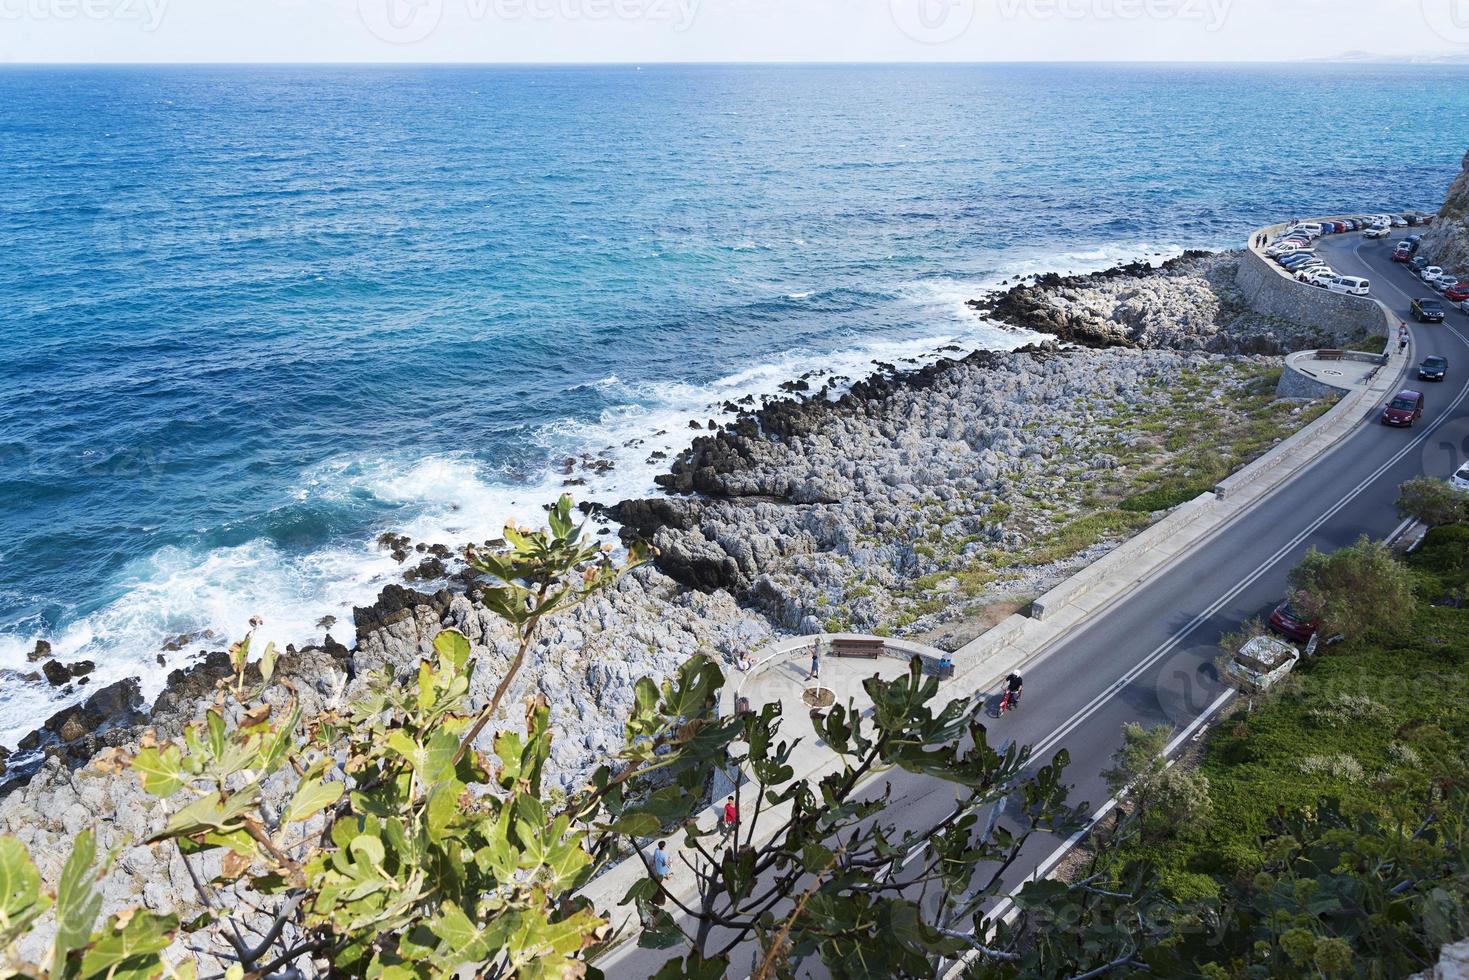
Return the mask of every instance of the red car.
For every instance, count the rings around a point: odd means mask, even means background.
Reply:
[[[1413,254],[1411,248],[1405,248],[1400,246],[1393,251],[1392,256],[1392,261],[1399,263],[1407,263],[1411,261]]]
[[[1448,300],[1455,302],[1461,302],[1469,298],[1469,281],[1461,282],[1445,290],[1444,295]]]
[[[1319,619],[1309,619],[1293,607],[1288,600],[1283,602],[1273,611],[1268,620],[1270,628],[1297,642],[1308,642],[1320,627]]]
[[[1384,408],[1381,420],[1384,425],[1410,427],[1422,416],[1424,401],[1422,393],[1411,390],[1402,390]]]

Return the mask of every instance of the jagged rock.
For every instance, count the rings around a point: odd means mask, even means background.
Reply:
[[[444,578],[448,575],[448,570],[441,559],[437,557],[430,557],[425,559],[416,566],[405,573],[404,577],[406,581],[432,581]]]
[[[47,641],[43,640],[37,640],[33,650],[29,653],[28,658],[29,662],[40,662],[50,657],[52,648],[51,644]]]
[[[42,671],[47,681],[54,687],[60,687],[66,684],[70,679],[70,673],[67,668],[55,660],[49,660],[42,666]]]
[[[1420,251],[1435,263],[1461,276],[1469,275],[1469,154],[1465,154],[1463,169],[1451,185],[1444,203],[1432,225],[1425,235]]]

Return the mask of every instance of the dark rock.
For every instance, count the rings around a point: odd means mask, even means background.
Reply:
[[[52,648],[50,642],[43,640],[37,640],[34,648],[27,657],[30,662],[40,662],[50,657]]]
[[[48,682],[54,687],[60,687],[67,683],[71,677],[70,671],[56,660],[50,660],[43,665],[42,670]]]
[[[316,624],[317,628],[322,629],[329,629],[336,624],[336,616],[327,615],[318,620]]]
[[[344,661],[349,659],[351,655],[351,651],[344,645],[339,642],[334,640],[330,634],[326,634],[322,648],[326,653],[334,659],[340,661]]]
[[[99,689],[80,705],[65,709],[49,718],[43,727],[63,743],[77,742],[102,730],[141,723],[146,718],[139,682],[136,678],[129,678]]]
[[[443,561],[437,557],[427,557],[415,567],[407,571],[404,575],[405,581],[431,581],[444,578],[449,574]]]
[[[67,665],[70,675],[73,679],[92,673],[95,669],[95,664],[91,661],[80,661]]]
[[[413,609],[422,606],[430,606],[441,618],[454,597],[446,588],[432,595],[395,585],[388,585],[381,592],[376,602],[369,606],[354,608],[354,620],[357,638],[359,642],[372,632],[385,628],[413,615]]]
[[[437,543],[429,546],[428,552],[434,556],[443,559],[448,559],[452,557],[453,553],[451,549],[445,544]]]
[[[194,704],[210,696],[219,680],[232,676],[234,672],[228,654],[222,650],[206,653],[202,660],[186,668],[175,669],[168,676],[164,690],[154,702],[152,709],[153,715],[191,715]]]

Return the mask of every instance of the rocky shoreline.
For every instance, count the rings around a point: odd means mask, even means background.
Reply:
[[[1294,344],[1347,342],[1249,314],[1230,287],[1231,255],[1190,254],[1158,268],[1136,265],[1091,276],[1045,277],[975,302],[988,316],[1019,327],[1045,327],[1072,347],[1050,343],[1009,353],[977,352],[906,372],[889,367],[841,392],[825,387],[750,406],[732,423],[697,437],[658,481],[668,494],[592,509],[658,546],[657,563],[626,576],[612,591],[548,623],[518,680],[516,696],[545,694],[558,736],[547,776],[553,785],[572,789],[617,744],[638,677],[661,676],[698,651],[731,661],[782,633],[841,628],[919,636],[952,649],[981,632],[990,615],[1034,596],[1157,517],[1167,507],[1128,509],[1129,493],[1163,480],[1188,480],[1192,445],[1172,446],[1168,431],[1194,425],[1211,437],[1267,422],[1285,433],[1308,420],[1310,405],[1275,400],[1270,374],[1278,353]],[[108,686],[49,720],[29,744],[32,758],[0,792],[0,829],[22,839],[49,880],[59,871],[70,840],[83,825],[100,825],[102,847],[141,838],[158,805],[129,776],[84,773],[85,762],[104,747],[134,744],[149,727],[166,737],[202,713],[229,664],[224,653],[200,651],[189,668],[174,671],[154,705],[142,705],[136,680]],[[419,543],[388,533],[379,546],[402,556],[406,580],[441,584],[433,593],[395,584],[354,613],[354,640],[288,648],[276,672],[297,688],[308,710],[350,698],[374,669],[410,670],[445,626],[463,630],[481,664],[470,697],[484,701],[514,652],[506,629],[473,599],[475,583],[458,558],[463,544]],[[193,893],[181,863],[132,845],[109,881],[108,906],[140,901],[167,910]]]

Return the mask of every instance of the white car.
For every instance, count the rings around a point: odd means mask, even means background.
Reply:
[[[1283,242],[1270,246],[1265,250],[1265,254],[1270,257],[1275,257],[1287,254],[1307,247],[1304,243],[1296,242]]]
[[[1298,272],[1295,277],[1300,281],[1307,284],[1327,288],[1340,278],[1328,267],[1323,265]]]
[[[1393,227],[1399,228],[1408,226],[1408,223],[1405,217],[1401,215],[1393,215],[1391,223]]]
[[[1467,492],[1469,492],[1469,462],[1466,462],[1450,479],[1450,485],[1456,489]]]
[[[1300,650],[1289,644],[1272,636],[1259,636],[1251,639],[1226,663],[1224,672],[1235,687],[1245,691],[1261,691],[1273,686],[1290,673],[1300,660]]]
[[[1439,266],[1426,266],[1420,271],[1419,276],[1422,281],[1430,285],[1438,281],[1439,278],[1443,276],[1444,270]]]
[[[1370,281],[1364,278],[1351,276],[1339,276],[1336,283],[1327,285],[1333,292],[1341,292],[1349,295],[1362,296],[1370,295]]]
[[[1460,278],[1452,274],[1445,273],[1431,283],[1433,287],[1438,293],[1445,293],[1450,289],[1460,284]]]
[[[1364,231],[1364,238],[1371,239],[1379,239],[1387,237],[1391,232],[1390,226],[1376,225]]]

